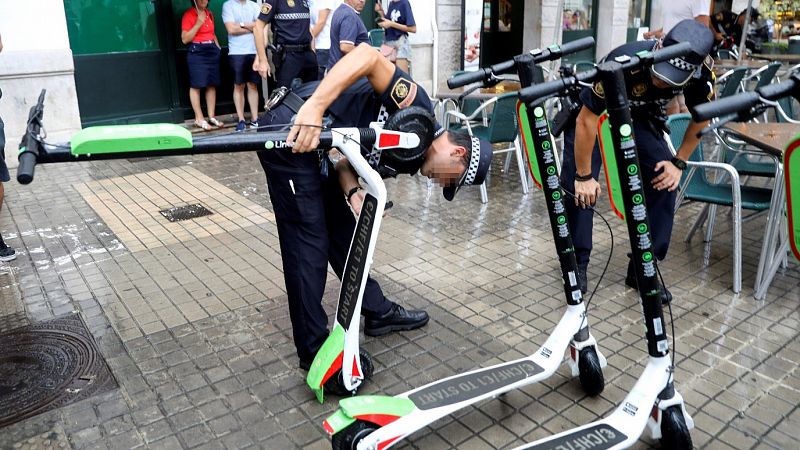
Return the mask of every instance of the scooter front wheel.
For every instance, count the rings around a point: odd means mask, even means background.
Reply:
[[[342,371],[340,370],[325,382],[323,387],[326,394],[344,397],[354,395],[356,391],[351,391],[346,388],[344,383]],[[363,375],[365,380],[371,379],[374,372],[374,365],[370,354],[365,349],[360,349],[359,352],[360,362]]]
[[[356,450],[358,443],[364,438],[379,428],[377,425],[367,422],[358,420],[339,432],[333,435],[332,440],[332,450]]]
[[[604,377],[598,355],[594,347],[586,347],[580,350],[578,359],[579,377],[581,385],[585,393],[590,396],[598,396],[604,389]]]
[[[677,450],[691,450],[693,446],[690,433],[683,414],[682,408],[676,404],[665,409],[662,413],[661,425],[660,425],[662,436],[660,441],[662,449]]]

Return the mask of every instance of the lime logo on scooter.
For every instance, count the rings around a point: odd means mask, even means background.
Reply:
[[[290,144],[289,146],[285,141],[266,141],[264,144],[265,149],[270,150],[274,149],[287,148],[291,148]]]

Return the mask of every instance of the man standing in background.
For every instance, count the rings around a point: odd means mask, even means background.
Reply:
[[[333,11],[341,4],[340,0],[309,0],[309,6],[311,17],[311,33],[314,38],[318,69],[318,79],[323,79],[329,58],[331,43],[330,33]]]
[[[331,43],[329,60],[326,67],[329,71],[333,65],[346,54],[351,51],[361,43],[369,43],[368,33],[366,27],[361,19],[360,14],[365,4],[365,0],[345,0],[334,12],[331,25]]]
[[[10,181],[10,177],[8,169],[5,162],[5,142],[4,123],[0,117],[0,207],[1,209],[4,196],[4,183]],[[16,253],[14,249],[5,244],[5,243],[0,235],[0,261],[10,261],[16,259]],[[0,36],[0,51],[1,53],[3,48],[2,39]],[[2,91],[0,91],[0,99],[2,96]]]
[[[227,0],[222,6],[222,17],[228,36],[229,62],[234,74],[234,85],[233,98],[238,120],[236,131],[240,132],[245,130],[246,124],[244,115],[245,87],[247,88],[247,99],[250,111],[250,128],[257,128],[258,108],[259,101],[257,84],[260,80],[259,75],[253,69],[253,64],[255,59],[256,49],[253,32],[259,12],[259,7],[255,2],[248,0]]]

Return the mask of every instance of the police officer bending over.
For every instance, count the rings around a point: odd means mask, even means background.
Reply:
[[[686,56],[657,64],[648,71],[642,70],[626,71],[625,78],[642,173],[646,202],[650,219],[654,250],[658,260],[664,260],[669,247],[674,217],[675,191],[678,186],[687,161],[699,142],[696,134],[708,124],[691,122],[676,155],[672,155],[664,138],[665,122],[664,107],[676,95],[683,92],[688,108],[708,102],[713,94],[713,74],[708,56],[713,44],[713,35],[709,28],[694,20],[680,21],[664,38],[663,47],[686,41],[692,43],[692,51]],[[592,231],[593,211],[585,208],[596,203],[601,190],[598,178],[601,161],[596,141],[598,116],[606,109],[602,84],[598,82],[591,88],[584,88],[580,95],[583,105],[577,117],[575,129],[565,131],[564,158],[561,175],[562,186],[568,191],[574,188],[575,202],[567,202],[567,211],[576,253],[579,283],[583,292],[587,290],[586,271],[592,246]],[[605,59],[611,59],[621,56],[632,56],[641,51],[652,51],[658,45],[657,41],[642,41],[625,44],[612,51]],[[632,262],[629,263],[625,284],[635,288],[637,284]],[[661,286],[661,298],[664,303],[671,302],[672,295],[665,287]]]
[[[294,78],[299,78],[305,82],[317,80],[317,63],[315,54],[311,47],[312,37],[310,30],[310,14],[307,0],[264,0],[254,31],[257,53],[256,69],[264,80],[271,74],[266,54],[266,39],[264,31],[267,25],[272,25],[277,52],[273,57],[273,61],[276,67],[276,81],[278,87],[289,86]]]
[[[329,262],[336,275],[340,278],[356,222],[348,203],[357,211],[364,197],[356,175],[345,158],[321,158],[316,151],[323,115],[327,112],[333,127],[364,127],[384,116],[413,105],[433,110],[427,93],[403,72],[367,44],[361,44],[342,58],[341,63],[334,66],[321,82],[302,85],[294,92],[302,97],[313,92],[298,111],[289,135],[289,142],[294,141],[293,149],[281,149],[258,153],[267,177],[267,183],[276,219],[294,339],[302,370],[307,369],[327,336],[327,315],[321,305]],[[483,183],[492,158],[491,145],[462,133],[448,133],[437,126],[438,130],[430,147],[417,159],[379,169],[384,176],[420,173],[442,185],[445,198],[451,200],[460,186]],[[427,312],[407,310],[386,298],[377,282],[370,277],[365,288],[362,311],[365,318],[365,335],[378,336],[394,331],[416,329],[428,323]],[[289,123],[295,112],[285,103],[270,109],[260,118],[259,129],[265,129]]]

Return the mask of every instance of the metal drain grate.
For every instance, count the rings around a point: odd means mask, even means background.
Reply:
[[[174,222],[193,219],[213,214],[213,212],[200,204],[194,204],[171,208],[159,211],[161,215],[171,222]]]
[[[91,397],[96,394],[116,388],[117,384],[86,325],[77,313],[64,316],[15,329],[0,335],[0,428],[56,408]]]

